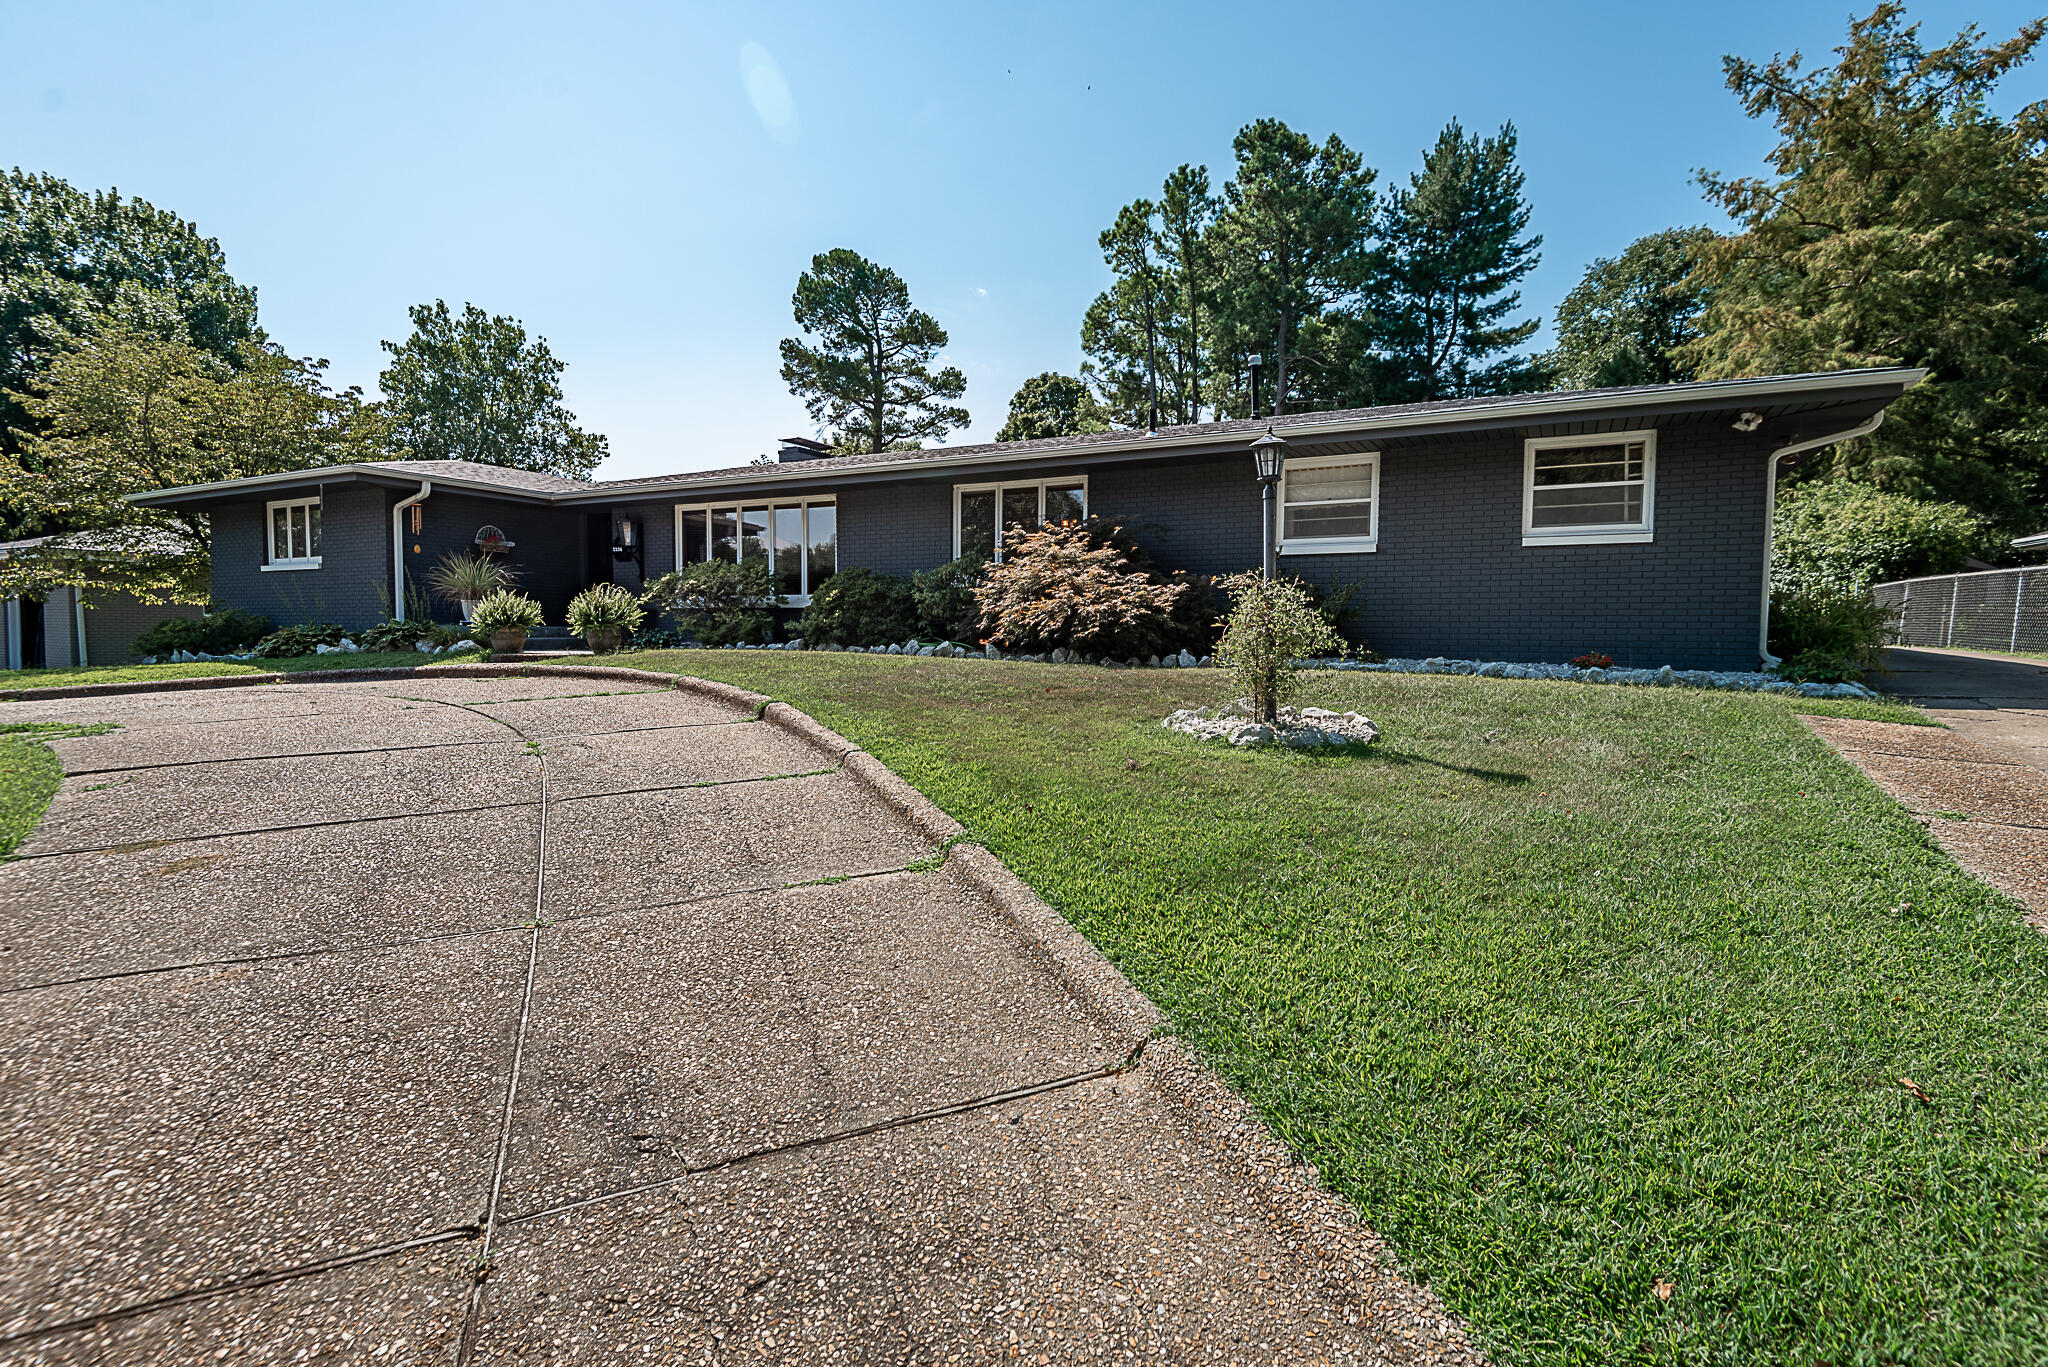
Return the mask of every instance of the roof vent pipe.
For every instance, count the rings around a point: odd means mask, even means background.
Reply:
[[[402,515],[405,510],[425,501],[431,493],[432,480],[422,479],[419,492],[394,504],[392,512],[392,542],[394,578],[393,619],[402,622],[406,620],[406,583]]]

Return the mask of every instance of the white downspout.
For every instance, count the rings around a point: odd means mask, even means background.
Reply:
[[[1767,500],[1758,648],[1765,669],[1774,668],[1783,661],[1768,651],[1772,588],[1771,581],[1774,546],[1775,509],[1779,462],[1784,458],[1838,442],[1868,435],[1881,425],[1886,412],[1881,410],[1870,419],[1853,427],[1781,447],[1771,453],[1767,462]]]
[[[89,667],[88,653],[86,639],[86,614],[82,596],[77,586],[72,586],[70,591],[74,610],[75,634],[75,652],[77,665],[80,669]]]
[[[392,516],[394,584],[393,619],[402,622],[406,620],[404,550],[402,515],[405,510],[426,500],[432,491],[432,480],[422,479],[419,492],[394,504]]]

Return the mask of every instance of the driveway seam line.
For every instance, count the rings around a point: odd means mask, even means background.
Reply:
[[[458,1226],[398,1243],[378,1246],[273,1271],[248,1274],[201,1288],[195,1288],[97,1313],[17,1331],[0,1338],[0,1347],[96,1328],[159,1311],[309,1277],[424,1248],[477,1237],[477,1226]]]
[[[673,1176],[506,1217],[501,1223],[509,1228],[556,1217],[570,1212],[678,1185],[697,1177],[759,1160],[869,1136],[995,1106],[1128,1073],[1141,1063],[1150,1038],[1141,1040],[1122,1061],[1075,1074],[1018,1087],[848,1129],[733,1154]]]
[[[13,862],[90,854],[137,852],[166,845],[263,834],[319,829],[377,822],[469,814],[534,806],[537,800],[522,800],[466,807],[366,814],[353,817],[196,833],[99,846],[77,847],[12,855],[0,862]],[[575,794],[554,799],[557,805],[602,798],[742,785],[830,775],[837,769],[810,770]]]
[[[1131,1072],[1140,1064],[1147,1041],[1142,1041],[1123,1062],[1015,1088],[845,1130],[733,1154],[667,1178],[499,1219],[499,1227],[516,1227],[666,1187],[727,1168],[997,1106]],[[486,1235],[483,1225],[464,1225],[393,1244],[382,1245],[273,1271],[234,1277],[212,1285],[0,1336],[0,1347],[93,1328],[163,1310],[308,1277],[441,1244],[476,1240]]]
[[[271,762],[282,760],[406,752],[422,750],[526,743],[530,738],[515,732],[515,736],[337,750],[220,757],[66,771],[65,778],[217,764]],[[758,723],[759,718],[743,716],[724,721],[668,724],[602,731],[577,732],[538,738],[547,743],[677,729],[701,729]],[[475,713],[504,725],[511,725],[486,713]]]
[[[533,922],[520,1011],[508,1077],[491,1182],[469,1302],[457,1348],[456,1367],[466,1367],[473,1354],[483,1295],[487,1284],[504,1178],[508,1163],[518,1086],[529,1027],[545,908],[547,813],[546,760],[543,754],[540,759],[540,782]]]
[[[531,928],[525,921],[508,924],[353,944],[323,945],[111,971],[0,987],[0,998],[56,988],[184,971],[355,953],[374,953],[391,949],[516,932]],[[665,910],[714,903],[726,899],[770,892],[795,891],[847,882],[900,875],[933,872],[945,864],[950,845],[938,852],[938,863],[930,862],[933,856],[909,863],[792,883],[758,883],[666,902],[628,905],[555,915],[548,924],[563,925],[627,914]]]

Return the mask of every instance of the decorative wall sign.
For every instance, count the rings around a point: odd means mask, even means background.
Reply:
[[[486,524],[477,531],[474,540],[476,546],[485,553],[501,552],[511,548],[515,545],[497,526]]]

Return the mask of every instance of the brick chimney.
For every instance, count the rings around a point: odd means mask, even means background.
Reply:
[[[778,462],[789,462],[813,460],[832,455],[831,449],[823,443],[804,437],[781,437],[777,456]]]

